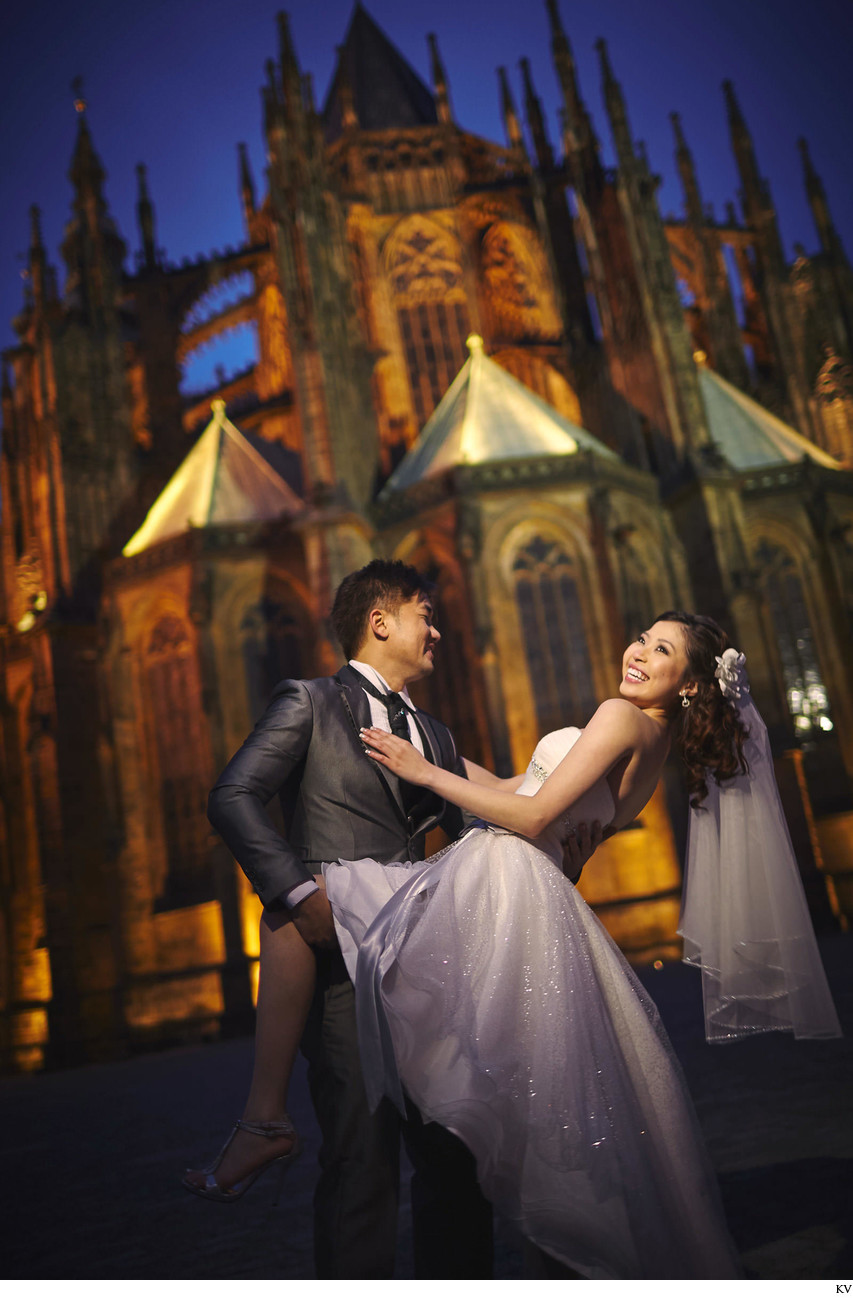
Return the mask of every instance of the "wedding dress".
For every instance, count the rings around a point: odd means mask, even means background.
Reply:
[[[384,866],[368,859],[325,866],[326,884],[345,958],[354,979],[363,1067],[372,1105],[385,1093],[401,1107],[403,1088],[423,1115],[458,1134],[475,1156],[480,1184],[495,1208],[543,1250],[588,1278],[732,1278],[741,1275],[719,1204],[717,1188],[679,1066],[652,1001],[604,929],[561,870],[565,817],[532,841],[493,827],[475,829],[426,863]],[[532,796],[581,734],[571,728],[551,733],[539,743],[517,794]],[[605,780],[571,808],[573,820],[611,822],[616,808]]]

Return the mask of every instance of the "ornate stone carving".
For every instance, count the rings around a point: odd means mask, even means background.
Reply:
[[[436,224],[421,218],[415,218],[401,223],[389,238],[384,254],[385,269],[396,297],[410,303],[433,301],[445,301],[463,298],[462,270],[458,245],[453,237]]]
[[[260,354],[261,358],[258,374],[258,395],[263,400],[283,391],[289,385],[292,363],[287,328],[286,308],[282,294],[277,285],[268,284],[261,293],[259,307]]]
[[[837,400],[853,401],[853,369],[830,347],[826,347],[826,359],[818,375],[815,386],[816,395],[819,401],[827,404]]]
[[[853,369],[830,347],[825,347],[826,358],[815,383],[815,395],[823,431],[822,441],[825,449],[842,461],[848,463],[853,462]]]
[[[481,268],[490,308],[497,331],[511,337],[557,338],[561,331],[560,321],[551,291],[547,284],[546,269],[542,255],[535,243],[533,233],[501,221],[490,229],[483,242]]]
[[[142,450],[150,450],[153,442],[150,426],[150,416],[148,396],[143,364],[134,364],[128,368],[127,374],[131,400],[131,423],[134,441]]]
[[[173,615],[166,615],[158,621],[151,634],[148,645],[147,652],[148,657],[152,657],[166,655],[177,650],[185,650],[188,646],[188,636],[186,626],[180,619]]]

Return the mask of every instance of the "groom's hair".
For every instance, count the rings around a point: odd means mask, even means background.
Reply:
[[[398,560],[374,559],[364,567],[344,578],[336,593],[331,613],[331,625],[347,659],[354,657],[366,638],[369,615],[372,609],[380,606],[392,613],[415,596],[429,597],[434,586],[417,569]]]

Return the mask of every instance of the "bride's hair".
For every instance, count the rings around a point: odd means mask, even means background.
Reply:
[[[710,774],[718,784],[748,770],[743,753],[743,745],[748,733],[741,721],[737,709],[723,694],[715,675],[717,660],[730,645],[727,635],[715,621],[708,616],[668,610],[654,620],[675,622],[683,625],[688,664],[688,677],[698,685],[696,694],[690,697],[689,708],[679,707],[674,720],[676,739],[686,767],[691,806],[699,807],[708,792],[707,779]]]

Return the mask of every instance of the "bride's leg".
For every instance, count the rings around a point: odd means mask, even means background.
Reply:
[[[243,1115],[244,1120],[256,1122],[280,1120],[286,1111],[288,1086],[313,995],[316,981],[316,961],[314,953],[302,938],[286,912],[264,910],[260,925],[260,959],[253,1076]]]
[[[253,1124],[282,1122],[286,1117],[287,1093],[293,1066],[313,996],[316,978],[316,963],[314,953],[301,937],[286,911],[263,911],[260,926],[260,952],[254,1064],[251,1084],[242,1119]],[[294,1144],[293,1134],[271,1138],[238,1129],[215,1169],[215,1178],[220,1189],[229,1189],[257,1167],[287,1153]],[[199,1170],[188,1173],[187,1179],[198,1184],[204,1184],[207,1172]]]

